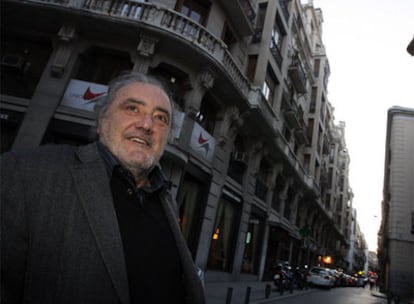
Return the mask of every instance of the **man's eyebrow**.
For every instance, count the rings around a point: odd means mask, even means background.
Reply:
[[[156,110],[157,110],[162,112],[168,115],[169,119],[171,115],[170,110],[169,112],[166,108],[158,106],[157,105]]]
[[[125,100],[126,104],[128,102],[146,106],[148,104],[144,101],[137,99],[129,98]],[[155,110],[160,111],[168,115],[169,117],[170,118],[172,114],[170,112],[167,108],[161,106],[157,106],[156,105]]]
[[[143,101],[136,99],[131,98],[127,98],[124,102],[125,103],[129,103],[127,102],[134,103],[144,105],[148,104],[147,103]]]

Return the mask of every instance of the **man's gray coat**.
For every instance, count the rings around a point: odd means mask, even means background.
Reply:
[[[122,244],[105,165],[95,143],[83,147],[59,146],[47,146],[21,153],[5,153],[1,159],[1,303],[54,303],[118,303],[129,304],[128,284]],[[177,221],[176,205],[169,194],[165,193],[161,199],[168,221],[177,244],[184,271],[184,282],[187,294],[187,303],[205,303],[204,291]],[[159,286],[161,293],[163,287]]]

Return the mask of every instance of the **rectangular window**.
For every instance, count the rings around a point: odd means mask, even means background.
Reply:
[[[307,130],[308,134],[308,138],[310,145],[312,144],[313,134],[314,122],[314,118],[313,120],[312,118],[308,120],[308,128]]]
[[[248,228],[246,235],[245,241],[245,245],[243,257],[242,272],[244,273],[259,274],[259,268],[261,249],[265,225],[264,218],[259,216],[255,214],[251,214],[249,221]]]
[[[237,231],[239,212],[239,207],[236,202],[230,201],[224,198],[222,198],[219,203],[214,226],[209,255],[207,268],[213,270],[219,270],[228,272],[232,272],[232,267],[237,236]]]
[[[202,192],[202,184],[194,180],[194,177],[186,174],[183,182],[181,183],[179,191],[177,193],[177,203],[179,210],[179,222],[181,230],[194,256],[196,247],[198,239],[198,233],[200,229],[198,223],[200,219],[201,207],[200,201]]]
[[[310,106],[310,110],[309,108],[310,113],[315,113],[316,104],[317,94],[317,87],[312,87],[311,97]]]
[[[179,223],[182,233],[184,236],[193,258],[195,258],[201,230],[202,219],[208,194],[210,182],[210,177],[202,171],[190,165],[188,166],[184,177],[179,186],[176,197],[179,215]],[[164,168],[168,168],[166,163],[160,163]]]
[[[208,15],[210,7],[210,3],[208,1],[198,0],[178,0],[176,6],[176,10],[180,12],[194,21],[204,26],[207,20]]]
[[[282,45],[285,35],[286,35],[286,31],[285,31],[281,20],[280,19],[279,15],[277,15],[276,18],[273,29],[272,30],[272,41],[271,43],[278,47],[279,51],[282,47]]]
[[[314,64],[314,75],[315,77],[319,77],[320,61],[320,59],[315,59]]]
[[[265,81],[262,88],[262,92],[265,98],[269,103],[269,104],[273,106],[273,100],[275,95],[276,87],[278,83],[275,79],[274,74],[270,67],[269,67],[266,74]]]
[[[255,73],[257,65],[258,56],[256,55],[251,55],[250,57],[249,55],[247,69],[246,75],[251,82],[253,82],[255,77]]]
[[[262,92],[266,100],[269,101],[270,93],[270,89],[268,83],[265,81],[262,88]]]

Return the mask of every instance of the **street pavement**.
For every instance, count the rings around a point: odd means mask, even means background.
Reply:
[[[313,288],[305,290],[294,289],[293,295],[286,291],[282,296],[276,291],[272,282],[256,281],[238,281],[236,282],[206,282],[205,284],[207,304],[267,304],[290,297],[301,295],[308,293],[315,292],[318,290]],[[386,299],[386,296],[378,291],[372,289],[371,294],[373,296]],[[271,291],[268,297],[266,297],[266,285],[270,285]]]
[[[312,292],[314,289],[302,290],[295,289],[293,294],[286,292],[282,295],[277,291],[276,291],[272,282],[256,281],[238,281],[236,282],[206,282],[205,284],[207,304],[263,304],[270,303],[276,300],[301,294]],[[271,290],[269,297],[266,297],[266,285],[270,286]]]

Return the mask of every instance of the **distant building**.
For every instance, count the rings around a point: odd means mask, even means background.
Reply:
[[[366,271],[366,265],[368,260],[367,255],[367,245],[363,234],[357,221],[357,212],[354,207],[352,210],[352,223],[350,233],[350,244],[348,252],[348,268],[345,270],[350,274],[354,274],[360,271]]]
[[[371,251],[369,251],[368,254],[368,267],[367,267],[369,271],[379,272],[378,271],[379,269],[377,252]]]
[[[379,250],[380,278],[383,289],[393,295],[414,302],[414,135],[414,109],[398,107],[393,107],[388,110],[387,130],[385,156],[384,181],[382,209],[382,221],[379,233]]]

